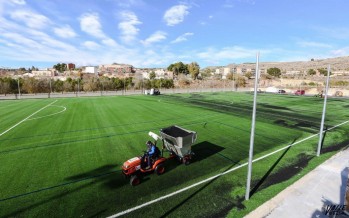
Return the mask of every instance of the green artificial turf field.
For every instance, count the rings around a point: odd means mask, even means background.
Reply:
[[[155,96],[132,96],[0,101],[0,217],[104,217],[118,213],[166,195],[243,164],[247,161],[249,148],[253,94],[249,93],[214,93],[178,94]],[[165,217],[218,217],[222,216],[241,217],[276,194],[348,144],[349,138],[348,134],[349,124],[345,123],[325,133],[322,155],[316,158],[317,136],[254,163],[252,179],[252,197],[248,202],[244,201],[247,166],[206,182],[161,201],[126,214],[130,217]],[[257,116],[254,157],[260,157],[319,132],[323,103],[323,99],[313,97],[263,94],[259,94],[257,100]],[[160,129],[171,125],[177,125],[197,132],[198,138],[192,149],[196,155],[194,161],[188,166],[178,164],[175,160],[167,161],[165,174],[158,176],[154,174],[145,177],[141,184],[133,188],[121,174],[121,167],[124,161],[141,154],[146,149],[145,142],[150,139],[147,132],[152,131],[158,134]],[[349,99],[328,98],[326,125],[328,129],[348,120]]]

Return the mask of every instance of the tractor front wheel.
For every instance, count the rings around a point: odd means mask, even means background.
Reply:
[[[163,164],[158,164],[160,165],[156,166],[155,171],[157,174],[158,175],[160,175],[164,173],[165,172],[165,168]]]
[[[132,186],[136,186],[136,185],[140,184],[141,181],[139,176],[135,175],[133,175],[133,177],[132,175],[130,179],[130,183]]]

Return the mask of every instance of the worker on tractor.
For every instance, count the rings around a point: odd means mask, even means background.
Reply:
[[[146,143],[147,147],[147,151],[144,156],[144,158],[147,158],[147,162],[148,164],[146,168],[147,169],[151,168],[153,160],[157,158],[160,154],[160,150],[157,148],[155,144],[150,141],[147,141]]]
[[[150,141],[146,141],[148,142],[146,144],[148,148],[147,152],[148,156],[148,167],[146,168],[151,168],[152,163],[152,159],[154,155],[155,156],[156,147],[155,144]]]

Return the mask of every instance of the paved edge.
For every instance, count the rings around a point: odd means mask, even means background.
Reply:
[[[245,216],[245,218],[267,217],[269,215],[279,206],[281,202],[283,202],[286,196],[294,192],[296,188],[297,187],[301,186],[311,178],[322,166],[327,164],[338,157],[339,156],[344,154],[342,153],[348,153],[349,155],[349,148],[340,151],[318,166],[308,173],[291,185],[279,193],[271,199],[267,201],[257,208]],[[349,183],[349,177],[348,179],[348,185]]]

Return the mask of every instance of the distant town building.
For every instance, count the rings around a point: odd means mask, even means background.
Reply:
[[[111,64],[109,65],[99,65],[98,73],[99,72],[101,74],[115,74],[130,73],[134,73],[134,69],[132,65],[124,64]]]
[[[33,71],[31,72],[34,77],[50,77],[54,76],[54,72],[50,70],[36,70],[38,71]]]
[[[222,79],[227,79],[227,75],[231,72],[231,69],[229,67],[225,67],[224,69],[223,67]]]
[[[156,76],[155,78],[158,79],[165,78],[165,75],[166,73],[164,69],[158,69],[154,71]]]
[[[246,70],[248,69],[244,68],[237,67],[236,69],[236,73],[239,74],[244,74],[248,71]]]
[[[85,68],[84,73],[89,74],[96,74],[96,76],[98,72],[98,68],[94,66],[88,66],[86,67]]]
[[[141,74],[143,79],[150,79],[149,73],[150,74],[149,72],[142,72]]]
[[[71,63],[70,63],[66,64],[67,71],[68,70],[74,70],[75,68],[75,64]]]

